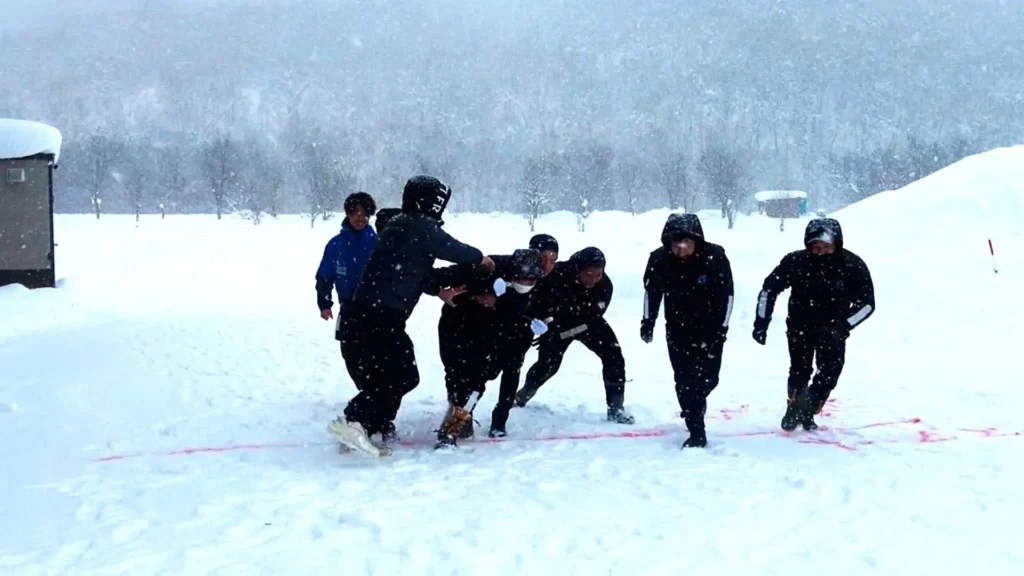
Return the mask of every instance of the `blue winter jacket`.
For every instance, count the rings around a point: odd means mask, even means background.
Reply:
[[[323,256],[316,274],[316,287],[318,310],[324,310],[332,307],[332,288],[336,289],[340,304],[345,305],[350,303],[370,255],[377,243],[377,234],[369,224],[361,231],[352,230],[347,219],[343,222],[341,232],[330,240],[326,245]]]

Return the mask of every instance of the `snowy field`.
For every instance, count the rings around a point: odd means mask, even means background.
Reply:
[[[845,370],[817,433],[779,431],[786,393],[785,294],[764,348],[750,338],[759,284],[787,251],[800,247],[804,221],[790,221],[784,233],[772,219],[742,216],[733,231],[713,212],[701,213],[707,238],[724,245],[732,261],[737,294],[720,386],[709,399],[707,451],[678,449],[686,436],[674,395],[661,322],[650,346],[639,340],[643,267],[668,213],[595,213],[578,234],[572,214],[549,214],[537,226],[561,240],[563,259],[588,244],[604,249],[616,290],[608,316],[622,343],[627,363],[626,405],[639,419],[633,428],[606,423],[599,363],[581,346],[571,347],[561,370],[526,408],[513,410],[506,442],[467,442],[457,453],[434,453],[429,444],[446,405],[435,332],[441,301],[425,297],[410,322],[423,382],[405,401],[397,425],[409,443],[384,461],[341,454],[324,428],[356,391],[346,375],[332,330],[316,311],[313,275],[324,246],[341,221],[319,222],[313,231],[300,216],[266,221],[259,227],[234,218],[148,216],[137,229],[133,217],[57,216],[58,289],[30,292],[17,285],[0,290],[0,574],[345,574],[951,574],[1024,572],[1019,520],[1024,514],[1024,393],[1019,332],[1024,320],[1024,146],[975,156],[902,190],[885,193],[831,215],[843,224],[847,247],[865,258],[874,277],[878,312],[851,336]],[[448,215],[446,229],[491,254],[524,246],[531,232],[516,216]],[[485,431],[498,386],[493,382],[476,415]],[[987,242],[994,241],[1000,272],[993,273]]]

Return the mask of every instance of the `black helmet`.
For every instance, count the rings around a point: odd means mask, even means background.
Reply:
[[[534,249],[518,249],[513,254],[511,260],[511,280],[524,279],[537,280],[543,276],[542,262],[538,251]]]
[[[590,268],[604,268],[606,265],[606,260],[602,251],[595,247],[587,247],[577,252],[571,256],[569,262],[575,266],[579,270]]]
[[[404,187],[402,203],[402,210],[406,212],[417,212],[425,214],[440,220],[441,216],[451,197],[452,189],[436,178],[424,175],[417,175],[409,179]]]
[[[547,234],[537,234],[530,239],[529,244],[529,248],[534,250],[541,251],[550,250],[557,253],[559,250],[559,245],[557,241],[554,237]]]
[[[344,210],[347,215],[352,212],[358,207],[362,207],[366,212],[368,217],[373,216],[377,210],[375,202],[372,196],[365,192],[359,191],[348,196],[344,202]]]

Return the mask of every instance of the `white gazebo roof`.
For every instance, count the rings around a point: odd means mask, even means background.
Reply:
[[[17,159],[42,154],[53,154],[55,165],[59,159],[63,138],[59,130],[46,124],[32,121],[0,118],[0,159]]]
[[[775,191],[761,191],[754,194],[755,201],[762,202],[774,200],[793,199],[803,199],[808,197],[807,192],[796,190],[779,190]]]

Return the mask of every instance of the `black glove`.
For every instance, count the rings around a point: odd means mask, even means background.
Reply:
[[[765,345],[767,337],[767,328],[759,328],[755,327],[752,335],[755,341],[761,345]]]
[[[653,340],[655,323],[655,319],[643,319],[641,323],[641,328],[640,332],[641,338],[645,343],[651,343]]]

